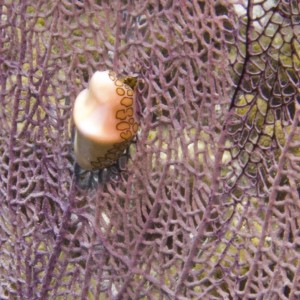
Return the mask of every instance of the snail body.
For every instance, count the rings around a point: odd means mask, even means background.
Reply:
[[[115,73],[111,71],[104,71],[102,72],[96,71],[90,80],[88,88],[82,91],[77,97],[74,105],[73,116],[76,129],[74,144],[75,157],[78,164],[82,169],[89,170],[95,170],[107,167],[115,163],[128,147],[136,134],[138,129],[138,124],[135,117],[134,106],[134,90],[122,80],[118,79]]]

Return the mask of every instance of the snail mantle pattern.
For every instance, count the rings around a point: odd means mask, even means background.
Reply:
[[[131,142],[138,130],[138,124],[135,117],[134,106],[134,92],[133,88],[126,84],[124,80],[119,79],[115,73],[111,71],[105,71],[101,72],[97,71],[93,75],[89,83],[88,89],[83,90],[77,97],[74,105],[73,116],[76,128],[74,144],[75,157],[78,164],[82,169],[89,170],[95,170],[107,167],[115,163],[120,157]]]

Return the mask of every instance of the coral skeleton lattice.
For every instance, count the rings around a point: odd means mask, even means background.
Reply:
[[[300,295],[300,203],[299,199],[300,185],[300,6],[298,0],[197,0],[159,0],[155,1],[107,0],[2,0],[0,6],[0,299],[298,299]],[[122,166],[122,171],[108,168],[90,176],[97,177],[96,184],[78,183],[74,169],[72,108],[77,95],[85,87],[95,70],[112,70],[119,75],[138,74],[137,93],[137,108],[140,127],[136,143],[130,146],[127,164]]]

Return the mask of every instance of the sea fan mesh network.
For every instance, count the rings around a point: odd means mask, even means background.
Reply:
[[[300,299],[300,203],[299,199],[300,175],[300,94],[300,3],[296,0],[216,0],[212,1],[190,0],[52,0],[0,0],[0,285],[1,299]],[[86,86],[94,71],[110,69],[122,75],[138,73],[137,102],[140,130],[136,143],[131,146],[129,159],[123,171],[111,176],[102,176],[96,185],[82,184],[74,174],[72,107],[77,94]]]

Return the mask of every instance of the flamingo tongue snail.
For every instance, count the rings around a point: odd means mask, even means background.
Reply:
[[[73,115],[76,130],[74,142],[74,149],[76,161],[81,168],[87,170],[98,170],[113,165],[128,147],[136,134],[138,129],[138,124],[135,117],[134,104],[135,99],[134,88],[136,79],[128,77],[120,80],[115,73],[111,71],[97,71],[92,76],[89,83],[88,88],[80,92],[75,101]]]

